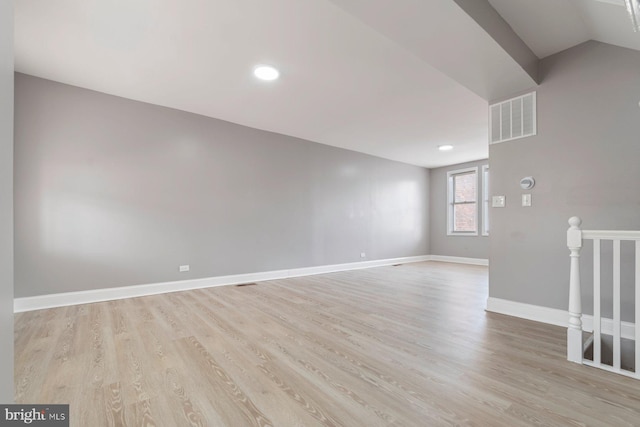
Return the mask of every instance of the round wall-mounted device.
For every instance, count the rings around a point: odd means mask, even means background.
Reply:
[[[522,189],[527,190],[532,189],[535,185],[535,181],[533,177],[525,177],[520,180],[520,185]]]

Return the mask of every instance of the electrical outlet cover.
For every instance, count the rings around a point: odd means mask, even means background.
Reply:
[[[506,203],[506,197],[504,196],[492,196],[492,207],[497,208],[501,208],[505,207]]]

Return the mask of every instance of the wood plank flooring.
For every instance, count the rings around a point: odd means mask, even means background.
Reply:
[[[428,426],[453,425],[496,426],[569,426],[640,426],[640,382],[565,361],[565,329],[484,312],[487,290],[487,267],[427,262],[266,282],[250,286],[231,286],[29,312],[15,315],[15,377],[16,401],[24,403],[70,403],[72,426]]]

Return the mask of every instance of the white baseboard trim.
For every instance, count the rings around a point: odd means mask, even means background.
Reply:
[[[567,311],[512,301],[493,297],[488,297],[487,302],[486,311],[507,315],[563,327],[567,327],[569,317]]]
[[[488,266],[489,264],[489,259],[471,258],[450,256],[435,255],[431,255],[431,260],[435,261],[466,264]]]
[[[431,255],[425,255],[379,260],[365,261],[331,265],[262,272],[232,275],[177,281],[92,290],[52,294],[14,299],[14,313],[43,309],[107,301],[204,288],[289,278],[343,271],[362,269],[399,264],[430,261]]]
[[[568,327],[568,322],[569,316],[568,311],[539,306],[492,297],[488,297],[486,311],[502,314],[554,325],[564,327]],[[630,322],[621,321],[621,336],[626,339],[635,339],[635,324]],[[609,318],[602,318],[601,327],[602,334],[613,335],[613,320]],[[583,330],[593,332],[593,315],[582,315],[583,326]]]

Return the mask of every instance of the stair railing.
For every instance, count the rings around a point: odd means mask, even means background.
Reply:
[[[570,251],[569,312],[569,321],[567,335],[567,359],[572,362],[580,363],[624,375],[640,379],[639,371],[640,363],[640,328],[637,327],[640,313],[640,231],[581,230],[580,226],[582,222],[579,217],[573,217],[569,219],[570,227],[567,232],[567,245]],[[629,326],[631,338],[635,340],[635,372],[621,368],[622,357],[621,348],[622,339],[621,302],[621,241],[635,241],[635,247],[635,324]],[[581,300],[580,255],[584,240],[593,240],[593,288],[594,304],[592,328],[584,328]],[[603,319],[601,311],[601,243],[603,241],[612,241],[613,249],[613,319]],[[613,336],[613,362],[610,366],[601,362],[603,324],[607,324],[607,332]],[[583,339],[583,330],[592,332],[593,360],[584,359],[585,345]]]

